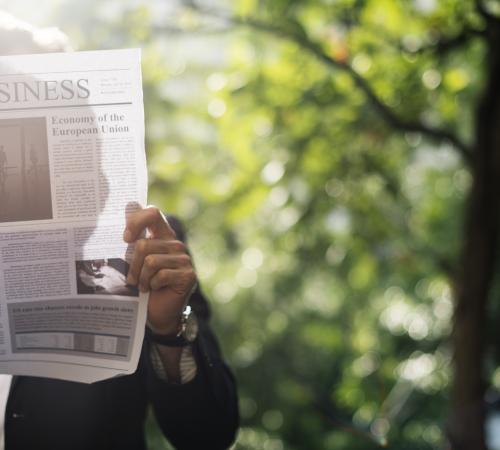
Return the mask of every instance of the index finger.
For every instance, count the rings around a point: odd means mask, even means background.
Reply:
[[[126,242],[130,243],[136,241],[141,235],[144,230],[148,229],[154,239],[175,239],[176,235],[163,214],[157,207],[147,207],[129,215],[126,219],[126,227],[123,238]]]

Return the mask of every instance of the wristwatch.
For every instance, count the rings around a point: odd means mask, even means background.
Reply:
[[[174,335],[164,335],[155,333],[148,327],[146,327],[146,336],[153,342],[167,346],[180,347],[188,345],[194,342],[198,334],[198,322],[195,314],[190,305],[187,305],[184,310],[181,317],[181,321],[178,333]]]

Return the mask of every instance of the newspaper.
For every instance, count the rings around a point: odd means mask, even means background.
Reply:
[[[147,176],[144,146],[144,119],[139,49],[0,57],[0,373],[49,377],[88,383],[134,372],[137,366],[143,340],[148,297],[125,281],[133,249],[123,241],[126,214],[147,203]]]

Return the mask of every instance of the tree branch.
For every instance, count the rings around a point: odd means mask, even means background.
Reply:
[[[406,132],[419,132],[435,140],[444,140],[449,142],[459,151],[466,162],[470,164],[472,161],[472,153],[466,144],[464,143],[455,135],[451,131],[431,126],[418,121],[414,121],[403,119],[381,100],[375,93],[364,78],[359,75],[351,66],[346,65],[345,69],[353,79],[356,84],[364,93],[375,109],[379,112],[389,125],[398,130]]]
[[[308,51],[327,66],[345,72],[351,77],[355,84],[365,95],[374,108],[390,126],[397,130],[405,132],[419,132],[434,140],[448,142],[454,146],[468,164],[472,164],[472,153],[469,147],[451,131],[432,126],[416,120],[408,120],[401,117],[394,111],[378,96],[365,78],[358,74],[350,64],[336,59],[326,53],[320,44],[313,41],[304,33],[299,33],[278,27],[273,24],[249,17],[245,18],[225,15],[214,11],[203,8],[189,0],[189,6],[201,13],[210,15],[233,24],[242,25],[263,31],[281,38],[289,39],[303,49]]]
[[[475,0],[476,8],[476,9],[480,15],[484,18],[487,23],[493,23],[500,24],[500,17],[494,15],[489,12],[485,6],[483,2],[483,0]]]
[[[377,38],[398,50],[407,54],[413,55],[431,52],[443,56],[452,51],[461,47],[475,37],[481,37],[485,38],[487,34],[485,29],[476,28],[467,23],[460,31],[453,35],[446,35],[439,33],[439,38],[432,42],[424,43],[413,48],[409,48],[403,44],[400,40],[381,29],[372,26],[364,25],[364,29]]]
[[[424,45],[414,52],[409,53],[418,53],[433,52],[440,55],[444,55],[451,51],[461,47],[468,42],[474,37],[483,37],[486,35],[485,31],[470,27],[464,27],[461,31],[453,36],[443,36],[434,43],[428,45]]]

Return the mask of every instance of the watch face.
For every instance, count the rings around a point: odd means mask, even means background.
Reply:
[[[198,323],[195,315],[191,313],[187,320],[184,332],[184,337],[188,342],[192,342],[196,339],[198,332]]]

